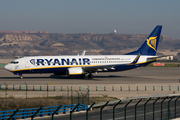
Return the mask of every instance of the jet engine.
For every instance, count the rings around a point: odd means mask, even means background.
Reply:
[[[67,73],[66,73],[68,77],[85,77],[85,71],[81,68],[83,67],[76,67],[72,68],[68,68],[67,70]]]

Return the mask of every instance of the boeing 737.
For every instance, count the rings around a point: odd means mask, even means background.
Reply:
[[[13,61],[3,67],[5,69],[15,74],[20,76],[20,78],[23,78],[22,74],[39,73],[54,73],[54,75],[66,75],[69,77],[74,76],[78,76],[82,78],[86,77],[90,78],[94,78],[92,73],[101,72],[114,72],[128,70],[143,66],[145,66],[157,60],[158,56],[156,56],[156,53],[158,45],[162,27],[161,25],[157,25],[150,35],[147,38],[140,48],[138,50],[128,53],[124,55],[85,55],[85,52],[82,53],[82,55],[66,56],[37,56],[25,57],[13,60]]]

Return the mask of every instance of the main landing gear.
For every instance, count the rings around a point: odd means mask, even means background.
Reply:
[[[20,75],[20,79],[23,79],[23,77],[24,76]]]
[[[94,77],[92,73],[88,73],[90,74],[87,76],[89,79],[93,79],[93,77]]]

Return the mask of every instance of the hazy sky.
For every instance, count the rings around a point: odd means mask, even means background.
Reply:
[[[156,25],[163,25],[162,34],[170,37],[176,39],[180,39],[180,0],[0,0],[0,30],[15,30],[26,31],[24,30],[33,31],[47,31],[55,33],[110,33],[114,30],[117,30],[117,33],[122,34],[149,34],[153,30]]]

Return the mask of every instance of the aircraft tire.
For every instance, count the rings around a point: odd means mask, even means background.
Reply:
[[[89,79],[93,79],[94,75],[93,77],[93,74],[89,73],[89,75],[87,76]]]
[[[23,79],[23,76],[21,74],[20,79]]]

